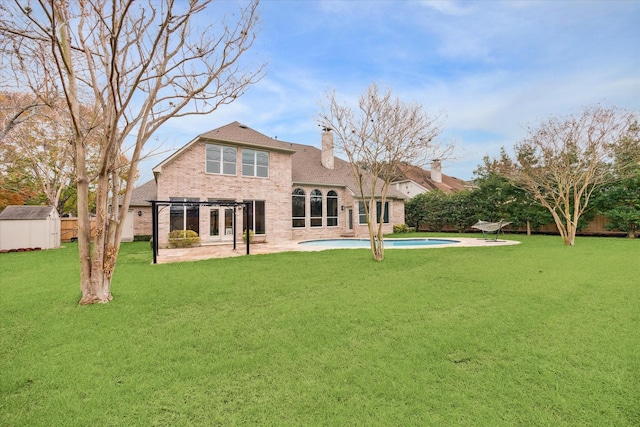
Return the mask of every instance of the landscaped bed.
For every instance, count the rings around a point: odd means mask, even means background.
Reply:
[[[640,241],[610,238],[578,238],[575,247],[564,247],[557,236],[507,236],[522,241],[522,245],[438,250],[386,251],[384,263],[374,262],[368,249],[280,253],[152,266],[148,242],[123,243],[113,288],[114,299],[110,304],[80,307],[77,244],[68,244],[61,250],[0,254],[0,426],[79,425],[518,425],[598,425],[627,426],[640,425],[640,285],[637,280]]]

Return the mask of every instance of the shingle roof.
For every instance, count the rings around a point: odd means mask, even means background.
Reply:
[[[241,123],[234,121],[234,122],[216,129],[201,134],[175,152],[153,168],[153,172],[161,172],[163,166],[170,162],[195,143],[203,140],[206,141],[227,142],[235,144],[248,146],[267,147],[275,150],[292,153],[293,151],[290,143],[279,141],[258,132]]]
[[[349,188],[354,194],[359,195],[358,185],[352,174],[349,163],[334,156],[334,169],[323,168],[321,161],[321,150],[313,146],[280,141],[269,137],[246,126],[236,121],[219,128],[203,133],[177,151],[154,168],[154,172],[161,172],[162,166],[166,164],[197,141],[208,140],[212,141],[229,142],[240,145],[267,148],[293,154],[292,161],[292,179],[294,184],[329,185]],[[406,198],[401,192],[391,187],[388,191],[387,197],[402,199]],[[375,193],[379,197],[382,186],[382,180]]]
[[[130,206],[150,206],[149,200],[157,200],[157,185],[155,179],[151,179],[151,180],[133,189]],[[119,203],[122,204],[122,197],[121,195]]]
[[[329,185],[341,186],[349,188],[354,194],[359,195],[359,190],[357,182],[352,173],[351,165],[347,162],[334,156],[334,169],[328,169],[322,166],[321,159],[322,151],[316,147],[300,144],[291,144],[296,151],[293,156],[292,161],[292,180],[294,184],[306,184]],[[403,199],[407,197],[390,186],[387,197]],[[383,183],[381,179],[376,190],[376,196],[380,196]],[[365,191],[369,191],[370,187],[366,186],[367,183],[365,179]]]
[[[254,130],[243,124],[236,121],[229,124],[202,134],[198,138],[205,139],[232,142],[244,145],[254,145],[273,148],[279,150],[288,151],[292,151],[291,144],[274,139]]]
[[[34,220],[47,219],[51,213],[55,208],[51,206],[17,206],[7,206],[0,214],[0,220]]]
[[[433,190],[438,189],[446,193],[464,190],[467,186],[466,182],[460,179],[443,174],[441,174],[442,178],[442,182],[438,183],[431,179],[431,172],[416,166],[403,164],[398,166],[399,175],[403,177],[404,179],[413,181],[428,190]],[[395,181],[402,181],[402,179],[398,179]]]

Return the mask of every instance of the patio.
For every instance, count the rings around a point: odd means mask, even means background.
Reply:
[[[232,244],[206,245],[196,247],[188,248],[159,249],[157,260],[158,263],[168,263],[186,261],[192,261],[216,258],[225,258],[246,255],[245,245],[241,243],[234,252]],[[250,251],[251,255],[293,251],[319,251],[333,249],[339,249],[331,247],[309,246],[300,245],[298,240],[289,242],[269,243],[255,243],[250,246]],[[390,250],[405,250],[430,249],[452,247],[467,247],[502,246],[519,244],[521,242],[509,240],[486,240],[482,238],[467,238],[449,237],[448,239],[454,240],[459,243],[454,243],[434,246],[387,248]]]

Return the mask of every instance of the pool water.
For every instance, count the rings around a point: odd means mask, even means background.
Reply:
[[[459,241],[446,239],[418,238],[412,238],[408,239],[385,239],[384,244],[385,248],[402,247],[419,247],[459,243]],[[339,248],[368,248],[370,245],[370,239],[322,239],[320,240],[313,240],[300,242],[299,244],[309,246],[317,246]]]

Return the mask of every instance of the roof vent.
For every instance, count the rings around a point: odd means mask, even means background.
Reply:
[[[248,129],[248,126],[247,126],[243,124],[239,124],[239,127],[243,129]]]

